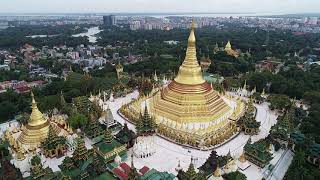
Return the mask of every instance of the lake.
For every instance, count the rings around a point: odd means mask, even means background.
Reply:
[[[96,27],[92,27],[87,30],[87,32],[78,34],[71,35],[74,37],[82,37],[87,36],[89,40],[90,43],[96,43],[97,39],[97,37],[95,35],[101,32],[103,30],[100,30],[98,26]]]

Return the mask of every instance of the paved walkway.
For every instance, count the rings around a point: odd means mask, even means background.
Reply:
[[[267,179],[268,180],[282,180],[285,175],[285,174],[289,167],[293,159],[293,152],[290,150],[286,150],[283,154],[283,155],[277,163],[269,175]]]

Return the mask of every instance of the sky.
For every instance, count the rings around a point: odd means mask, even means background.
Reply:
[[[226,13],[273,13],[277,14],[298,13],[320,13],[320,0],[0,0],[0,13],[172,13],[195,12]]]

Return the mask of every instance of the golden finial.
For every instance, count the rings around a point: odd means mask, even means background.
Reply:
[[[33,91],[31,89],[31,92],[32,104],[36,104],[36,100],[35,102]]]
[[[195,46],[195,42],[196,40],[194,32],[195,28],[195,23],[194,18],[192,21],[190,34],[188,40],[188,46]]]

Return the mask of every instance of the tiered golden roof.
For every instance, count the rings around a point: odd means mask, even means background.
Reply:
[[[28,124],[23,128],[21,133],[17,140],[20,142],[24,145],[34,146],[38,146],[40,145],[42,141],[46,139],[48,135],[49,127],[50,122],[44,118],[43,114],[38,109],[36,101],[35,101],[33,93],[31,91],[32,102],[31,109],[32,107],[32,112],[29,119]],[[59,129],[55,127],[55,132],[59,133]]]
[[[211,85],[204,80],[200,66],[197,60],[194,29],[195,25],[192,22],[192,28],[188,40],[188,45],[185,59],[179,69],[177,77],[166,87],[165,87],[158,93],[149,102],[156,116],[160,116],[178,123],[207,122],[212,122],[222,117],[229,112],[232,113],[232,109],[224,102],[218,93],[213,89]]]

